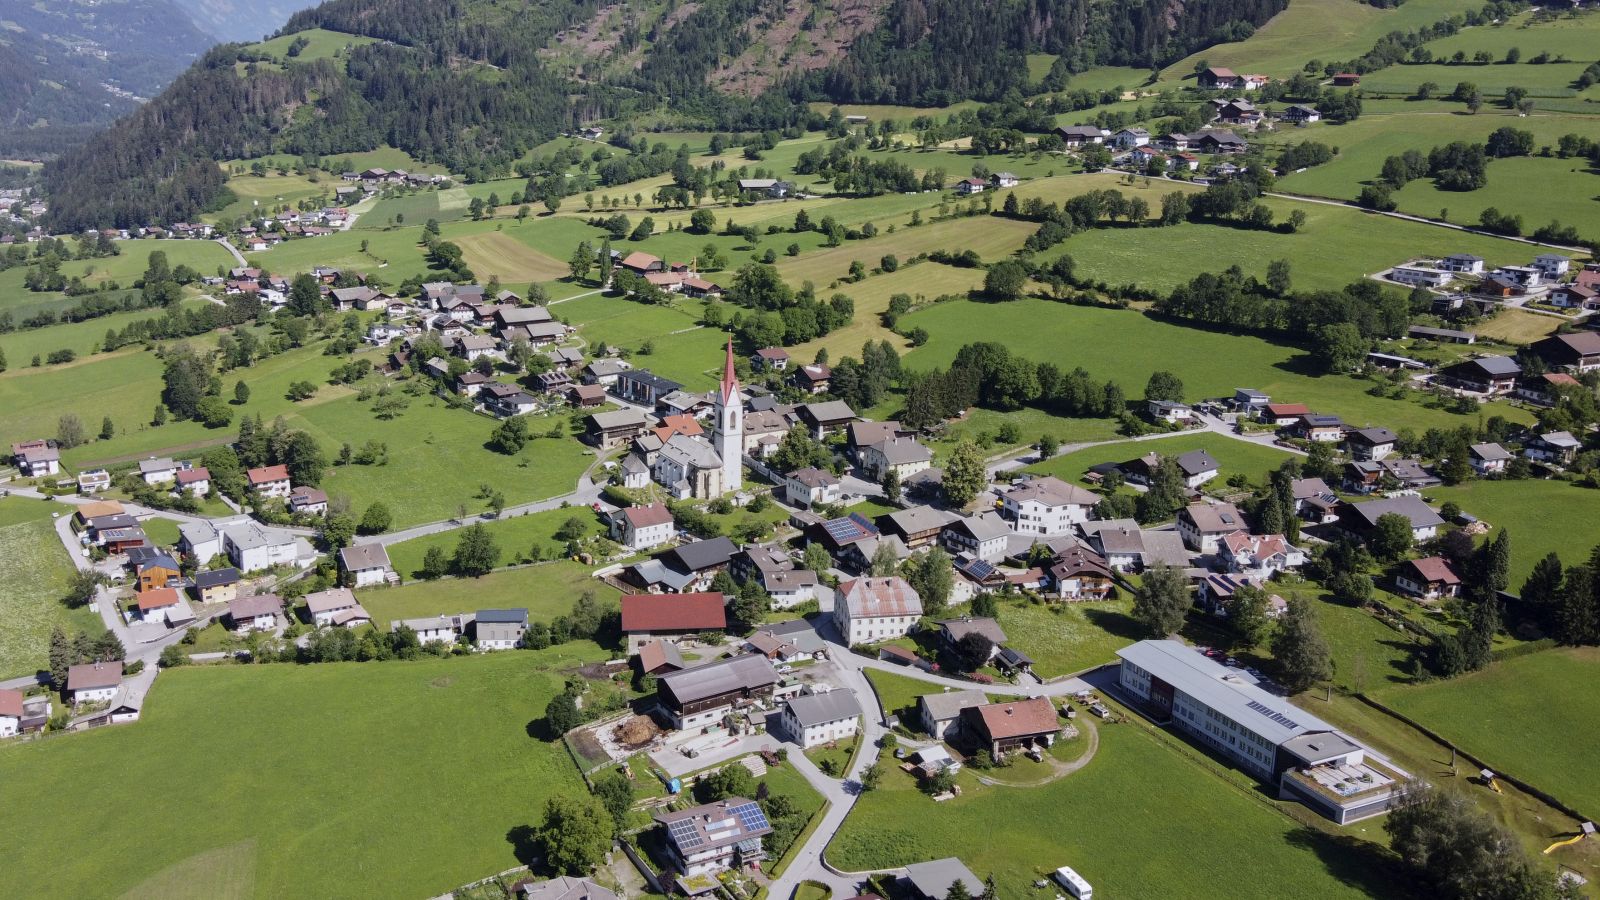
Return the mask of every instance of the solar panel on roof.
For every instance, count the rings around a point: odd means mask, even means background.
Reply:
[[[1276,723],[1295,730],[1300,727],[1299,723],[1263,704],[1258,701],[1251,701],[1246,705],[1251,709],[1263,715]]]
[[[681,849],[687,850],[695,847],[702,843],[698,830],[692,820],[683,820],[669,824],[669,833],[675,844]]]
[[[770,826],[764,813],[757,803],[749,803],[734,808],[732,811],[747,832],[769,828]]]
[[[966,566],[966,571],[974,577],[980,579],[986,579],[996,571],[995,567],[991,564],[982,560],[974,560]]]

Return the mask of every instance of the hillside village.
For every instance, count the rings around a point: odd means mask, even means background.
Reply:
[[[511,162],[457,170],[398,148],[219,161],[229,192],[190,217],[54,234],[49,178],[0,191],[0,581],[0,782],[18,784],[19,824],[44,836],[86,821],[62,801],[85,766],[125,767],[105,804],[118,821],[148,802],[153,852],[124,876],[80,860],[50,889],[36,862],[20,868],[24,893],[228,895],[219,871],[252,872],[240,894],[392,892],[467,898],[956,900],[1112,896],[1579,898],[1600,884],[1599,795],[1583,764],[1600,624],[1600,271],[1586,180],[1589,88],[1497,87],[1540,66],[1588,71],[1561,51],[1593,13],[1493,5],[1369,38],[1369,55],[1271,49],[1271,23],[1149,71],[1027,58],[1040,92],[943,107],[812,103],[785,128],[743,133],[699,127],[697,112],[579,120]],[[267,838],[319,806],[346,846],[338,880],[317,850]],[[199,815],[201,789],[135,790],[172,764],[223,798]],[[1395,81],[1477,64],[1456,92]],[[1375,22],[1431,12],[1372,4]],[[560,41],[596,41],[611,13]]]

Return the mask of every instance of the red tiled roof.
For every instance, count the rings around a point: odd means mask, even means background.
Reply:
[[[726,628],[726,597],[720,592],[702,592],[671,595],[642,594],[628,595],[621,598],[622,629],[625,633],[659,631],[688,631],[721,630]]]
[[[178,591],[173,588],[158,588],[139,592],[137,596],[139,610],[146,611],[176,605],[179,599]]]
[[[206,467],[198,467],[193,469],[181,471],[177,473],[177,482],[180,484],[188,484],[210,480],[210,473]]]
[[[1310,411],[1306,404],[1294,403],[1276,403],[1266,405],[1267,412],[1276,417],[1308,415]]]
[[[1053,732],[1059,727],[1056,711],[1048,698],[1041,697],[1030,699],[1004,702],[973,708],[973,714],[980,718],[991,739],[1002,739]]]
[[[1459,584],[1460,580],[1447,561],[1440,557],[1429,557],[1410,561],[1411,568],[1428,583]]]
[[[622,511],[634,529],[669,523],[673,521],[672,512],[663,504],[658,503],[646,505],[630,507]]]
[[[248,469],[247,478],[250,484],[255,485],[290,479],[286,465],[275,465],[265,467]]]
[[[0,690],[0,716],[21,717],[23,713],[23,703],[24,697],[22,692],[17,690]]]

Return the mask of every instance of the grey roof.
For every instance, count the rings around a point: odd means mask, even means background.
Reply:
[[[1513,358],[1506,356],[1489,356],[1468,360],[1467,363],[1475,366],[1488,374],[1500,376],[1515,375],[1521,372],[1521,367]]]
[[[283,600],[275,594],[260,594],[250,597],[240,598],[230,602],[228,608],[229,616],[236,621],[264,615],[277,615],[283,613]]]
[[[67,678],[67,686],[70,691],[100,689],[120,684],[124,666],[122,659],[110,662],[98,662],[69,666]]]
[[[976,689],[968,689],[921,695],[920,700],[921,705],[925,706],[932,717],[936,719],[952,719],[958,716],[962,709],[986,705],[989,701],[984,692]]]
[[[885,517],[898,530],[908,535],[943,527],[952,523],[957,517],[953,514],[926,506],[917,506],[890,513]]]
[[[1394,432],[1386,428],[1374,427],[1359,430],[1351,433],[1347,438],[1357,440],[1362,443],[1374,446],[1384,444],[1393,443],[1399,439]]]
[[[196,573],[193,579],[196,587],[203,588],[233,583],[240,580],[240,574],[237,569],[229,567],[214,570]]]
[[[241,550],[247,550],[261,547],[281,545],[292,541],[294,536],[286,534],[276,537],[254,522],[247,522],[237,527],[231,527],[226,531],[231,542]]]
[[[673,548],[663,553],[659,558],[667,562],[675,561],[688,571],[697,571],[727,563],[738,550],[729,537],[721,536],[716,538],[696,542]]]
[[[980,634],[986,637],[994,644],[1002,644],[1008,639],[996,619],[988,617],[964,617],[959,619],[943,620],[938,623],[949,635],[952,640],[958,641],[970,634]]]
[[[950,527],[962,530],[979,543],[1010,536],[1013,532],[1005,520],[993,512],[989,512],[980,515],[959,518]]]
[[[604,377],[618,374],[631,370],[631,365],[625,361],[617,359],[604,358],[595,360],[586,365],[586,370],[595,377]]]
[[[576,878],[569,876],[560,876],[547,881],[531,883],[526,879],[518,883],[513,892],[528,900],[617,900],[617,896],[614,892],[587,879]]]
[[[456,624],[453,619],[442,616],[427,617],[391,621],[391,630],[396,631],[401,627],[408,627],[417,632],[445,629],[455,630]]]
[[[1539,440],[1553,447],[1577,449],[1582,446],[1581,442],[1568,431],[1557,431],[1540,435]]]
[[[882,455],[887,463],[891,465],[928,461],[932,460],[932,451],[911,437],[893,438],[868,445]]]
[[[1233,504],[1226,503],[1214,504],[1196,503],[1188,506],[1180,515],[1186,514],[1199,531],[1210,533],[1224,533],[1247,528],[1244,517]]]
[[[1200,449],[1183,453],[1176,458],[1177,465],[1187,474],[1192,476],[1206,472],[1220,471],[1220,465],[1206,450]]]
[[[907,877],[918,892],[929,898],[945,898],[956,881],[962,881],[970,896],[977,897],[986,889],[984,883],[958,858],[953,857],[912,864],[907,867]]]
[[[807,403],[798,408],[802,416],[823,423],[827,423],[856,418],[856,414],[848,404],[843,401],[836,400],[817,403]]]
[[[477,611],[474,621],[480,624],[486,623],[495,624],[527,624],[529,615],[527,608],[510,608],[506,609],[486,609]]]
[[[661,455],[676,462],[684,468],[717,469],[721,467],[723,462],[719,454],[709,443],[697,440],[682,434],[675,434],[661,449]]]
[[[787,704],[788,710],[802,727],[834,722],[856,717],[861,714],[861,709],[852,690],[838,689],[819,694],[810,694],[791,698]]]
[[[349,588],[341,587],[337,587],[306,595],[305,599],[308,611],[314,614],[327,612],[359,606],[354,594]]]
[[[1043,476],[1028,479],[1011,488],[1007,493],[1007,497],[1017,503],[1035,501],[1050,507],[1071,505],[1092,506],[1098,503],[1101,498],[1096,494],[1076,485],[1071,484],[1053,476]]]
[[[172,459],[168,458],[153,458],[139,461],[139,469],[141,473],[148,473],[172,470],[176,468],[176,465]]]
[[[1498,443],[1482,443],[1472,445],[1470,449],[1472,455],[1486,462],[1511,460],[1515,457],[1512,453]]]
[[[1226,716],[1275,745],[1307,732],[1332,731],[1333,726],[1241,677],[1238,673],[1175,640],[1145,640],[1118,650],[1118,655],[1210,708]]]
[[[349,546],[341,549],[339,553],[340,562],[347,571],[352,571],[377,568],[390,568],[391,564],[385,548],[382,544],[374,542]]]
[[[647,370],[632,370],[621,372],[618,377],[619,381],[623,380],[637,382],[651,388],[657,393],[664,394],[681,389],[683,385],[679,383],[657,375]]]
[[[1180,534],[1174,531],[1160,530],[1147,530],[1142,533],[1143,548],[1140,554],[1142,563],[1147,566],[1162,563],[1178,567],[1188,567],[1191,563],[1193,556],[1184,545]]]
[[[679,703],[684,704],[743,689],[767,687],[778,683],[778,673],[766,657],[754,654],[746,654],[662,676],[659,681]]]
[[[1391,513],[1405,516],[1412,524],[1413,528],[1443,525],[1443,519],[1420,499],[1415,497],[1398,497],[1371,501],[1352,505],[1350,509],[1369,524],[1374,526],[1382,515]]]
[[[589,417],[596,427],[603,430],[615,428],[636,427],[647,425],[649,420],[645,413],[637,409],[629,407],[619,410],[593,414]]]

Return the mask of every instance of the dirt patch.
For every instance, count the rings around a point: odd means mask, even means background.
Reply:
[[[616,726],[613,732],[613,739],[621,746],[631,751],[640,749],[652,743],[661,733],[661,729],[654,720],[647,716],[633,716]]]
[[[453,676],[441,676],[431,680],[429,683],[430,687],[437,688],[448,688],[454,683],[455,679]]]
[[[889,0],[825,0],[820,9],[810,4],[790,3],[775,14],[761,14],[744,26],[751,45],[729,64],[708,75],[708,84],[723,93],[754,94],[765,90],[782,75],[824,68],[841,58],[860,36],[875,29],[881,21]],[[804,26],[815,16],[810,29]]]

